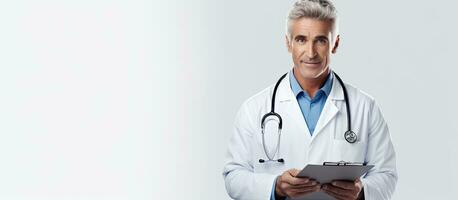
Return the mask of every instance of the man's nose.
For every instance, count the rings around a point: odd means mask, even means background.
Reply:
[[[308,42],[310,43],[306,44],[305,55],[308,57],[306,58],[312,59],[316,57],[317,56],[317,52],[315,50],[314,46],[312,42]]]

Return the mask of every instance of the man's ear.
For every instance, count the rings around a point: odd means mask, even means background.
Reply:
[[[339,45],[340,39],[340,35],[337,35],[336,39],[335,40],[334,45],[332,49],[332,53],[335,54],[337,51],[337,49]]]
[[[285,35],[285,42],[288,52],[291,53],[292,51],[292,50],[289,39],[287,35]]]

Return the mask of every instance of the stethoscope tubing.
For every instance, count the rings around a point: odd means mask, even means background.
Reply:
[[[276,155],[279,151],[281,134],[282,130],[282,125],[283,123],[281,115],[275,112],[275,100],[277,91],[280,83],[285,78],[288,73],[283,74],[276,83],[273,92],[271,103],[271,111],[263,116],[261,122],[262,143],[265,154],[268,160],[260,159],[259,160],[260,163],[271,162],[271,161],[276,162],[284,163],[284,158],[274,159]],[[269,157],[265,142],[265,134],[264,132],[266,119],[271,116],[275,117],[279,120],[278,131],[278,138],[276,148],[273,157]],[[344,137],[347,142],[352,143],[356,142],[358,136],[352,131],[351,126],[351,117],[349,101],[347,90],[344,83],[340,77],[333,71],[332,71],[339,83],[342,87],[346,109],[347,126],[347,130],[344,134]]]

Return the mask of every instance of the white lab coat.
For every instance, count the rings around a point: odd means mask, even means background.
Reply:
[[[364,189],[364,195],[367,200],[377,199],[390,199],[394,191],[397,180],[395,153],[387,125],[378,107],[372,97],[350,85],[345,85],[348,91],[351,113],[352,129],[358,136],[357,142],[350,144],[344,138],[344,133],[347,129],[346,112],[344,98],[341,86],[334,77],[332,88],[324,106],[312,137],[310,134],[297,101],[290,87],[289,73],[278,86],[275,111],[283,117],[283,131],[281,135],[279,152],[275,158],[284,158],[285,164],[275,162],[259,163],[259,158],[266,159],[262,144],[261,125],[261,117],[270,111],[271,101],[274,85],[269,87],[245,101],[241,107],[235,119],[234,131],[229,143],[223,174],[227,191],[232,198],[246,200],[269,200],[271,195],[273,183],[277,176],[291,168],[301,169],[308,164],[321,164],[326,161],[366,162],[374,167],[361,179]]]

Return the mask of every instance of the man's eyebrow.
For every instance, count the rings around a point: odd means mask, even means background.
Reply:
[[[303,35],[302,35],[297,35],[293,38],[296,39],[303,39],[307,37]]]
[[[318,35],[320,36],[316,36],[315,39],[322,39],[329,40],[329,38],[327,36],[323,35]]]

